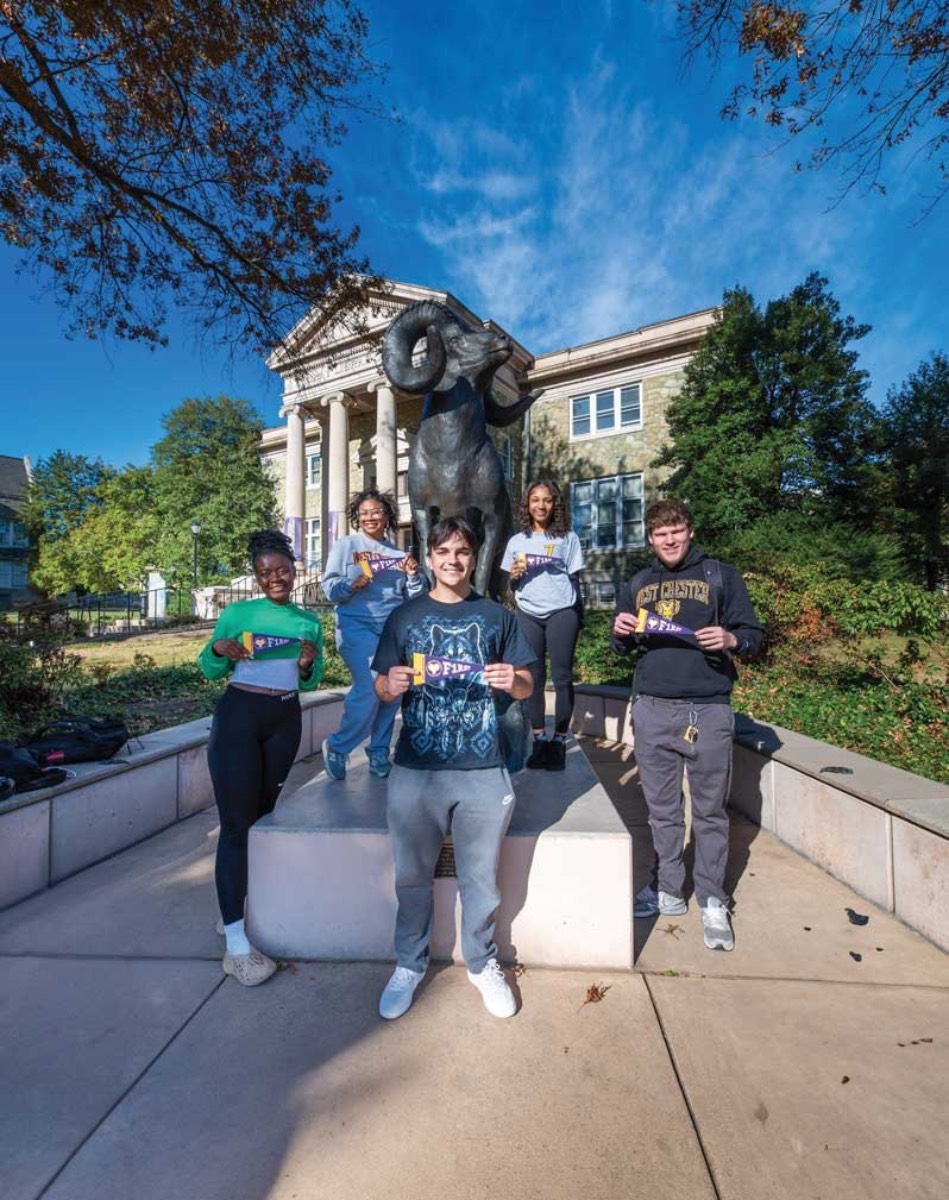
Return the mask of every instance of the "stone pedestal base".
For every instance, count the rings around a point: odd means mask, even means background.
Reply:
[[[370,776],[361,753],[352,757],[345,782],[330,782],[316,759],[313,777],[281,800],[275,812],[254,825],[250,837],[249,925],[253,942],[272,956],[292,959],[391,960],[395,909],[392,857],[385,824],[386,782]],[[496,931],[502,959],[535,966],[631,968],[633,959],[631,838],[578,746],[571,745],[565,772],[524,771],[515,776],[516,808],[502,852],[500,870],[502,902]],[[436,913],[431,952],[434,959],[457,960],[460,954],[458,887],[454,878],[436,880]]]

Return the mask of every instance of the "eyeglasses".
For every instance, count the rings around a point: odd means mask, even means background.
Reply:
[[[369,517],[385,517],[386,513],[385,510],[376,508],[378,509],[363,510],[359,510],[358,515],[360,518]]]
[[[256,571],[256,576],[260,581],[265,583],[275,578],[285,580],[290,579],[294,573],[294,567],[282,567],[273,569]]]

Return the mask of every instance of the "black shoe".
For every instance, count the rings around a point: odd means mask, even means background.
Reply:
[[[526,762],[525,766],[530,769],[544,769],[548,766],[551,743],[544,739],[535,739],[532,752]]]
[[[565,768],[566,746],[564,739],[556,739],[548,743],[547,759],[545,764],[548,771],[563,771]]]

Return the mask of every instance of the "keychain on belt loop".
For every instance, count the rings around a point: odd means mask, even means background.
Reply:
[[[697,721],[698,718],[697,713],[694,709],[690,709],[689,716],[689,724],[683,736],[684,741],[690,744],[694,744],[698,740],[699,732]]]

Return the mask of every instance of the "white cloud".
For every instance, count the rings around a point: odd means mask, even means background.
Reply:
[[[595,55],[583,79],[545,80],[542,111],[519,136],[517,121],[416,122],[416,175],[430,201],[415,223],[426,243],[440,253],[445,284],[485,317],[491,316],[536,352],[602,337],[718,303],[724,289],[743,283],[762,303],[789,290],[814,269],[826,275],[845,312],[862,322],[878,319],[880,265],[868,252],[894,207],[867,201],[832,206],[832,181],[819,172],[793,173],[790,154],[764,151],[756,128],[688,120],[681,105],[664,104],[661,96],[644,99],[608,59]],[[862,344],[862,356],[875,375],[887,361],[901,379],[931,347],[925,346],[905,370],[897,370],[894,358],[902,339],[889,332]],[[902,359],[914,341],[915,312],[909,319]]]

